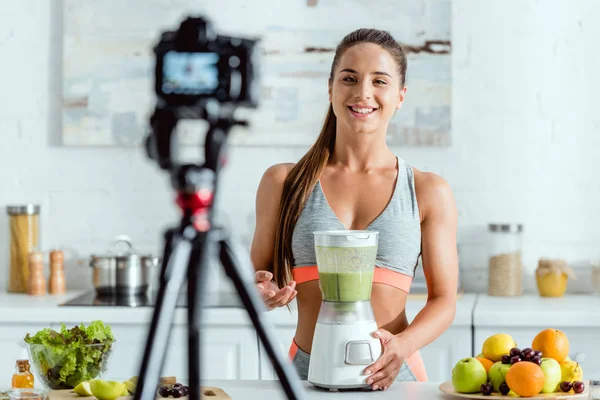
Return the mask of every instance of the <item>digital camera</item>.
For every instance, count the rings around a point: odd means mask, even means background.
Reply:
[[[217,35],[209,21],[201,17],[189,17],[181,22],[178,31],[167,31],[162,33],[160,41],[153,49],[156,57],[155,78],[155,91],[160,105],[170,107],[193,106],[214,98],[220,103],[253,108],[257,107],[259,95],[258,62],[259,58],[257,40]]]

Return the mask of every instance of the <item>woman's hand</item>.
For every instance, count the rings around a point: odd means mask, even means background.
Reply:
[[[261,270],[255,272],[255,282],[261,296],[268,310],[271,310],[275,308],[284,306],[291,302],[296,297],[297,293],[295,289],[296,285],[296,281],[291,281],[283,288],[279,289],[277,285],[272,281],[273,277],[272,272]]]
[[[398,374],[406,356],[407,349],[403,345],[402,340],[388,331],[383,329],[379,329],[372,335],[380,340],[383,347],[383,353],[377,361],[365,369],[366,375],[370,375],[367,379],[367,383],[370,384],[373,390],[384,390],[391,386]]]

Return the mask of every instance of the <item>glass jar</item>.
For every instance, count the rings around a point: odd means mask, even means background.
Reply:
[[[488,224],[488,231],[487,249],[488,253],[488,294],[494,296],[516,296],[522,294],[522,244],[523,224]]]
[[[26,204],[28,205],[7,206],[6,210],[9,217],[10,241],[10,261],[8,287],[9,292],[27,293],[29,274],[28,259],[31,252],[38,249],[39,245],[39,221],[40,205]]]
[[[23,360],[17,360],[16,363],[15,372],[12,377],[12,388],[15,389],[34,388],[34,379],[33,375],[30,370],[29,360],[25,359]]]

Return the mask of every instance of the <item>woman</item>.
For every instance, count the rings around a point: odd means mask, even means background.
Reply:
[[[321,301],[312,232],[319,230],[379,230],[379,244],[371,300],[378,329],[373,335],[382,341],[383,355],[364,371],[373,390],[385,390],[396,380],[427,381],[427,376],[418,350],[436,339],[450,326],[455,314],[458,267],[456,244],[457,213],[451,189],[443,179],[433,174],[417,170],[393,154],[386,144],[386,131],[391,118],[402,105],[405,94],[406,57],[401,47],[386,31],[360,29],[347,35],[337,47],[330,74],[328,87],[330,106],[321,132],[315,144],[297,164],[275,164],[265,172],[258,189],[256,202],[257,224],[250,256],[256,268],[256,283],[268,309],[284,306],[297,297],[298,325],[289,355],[301,378],[306,380],[313,336]],[[407,297],[419,256],[421,256],[428,289],[428,298],[425,306],[409,325],[405,311]]]

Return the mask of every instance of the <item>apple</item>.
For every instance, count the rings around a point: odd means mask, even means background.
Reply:
[[[505,380],[505,376],[507,372],[511,366],[511,364],[503,364],[500,360],[491,366],[489,372],[488,372],[491,383],[495,392],[499,392],[499,387]]]
[[[99,400],[114,400],[119,397],[123,396],[123,394],[126,389],[125,383],[115,381],[91,380],[89,383],[92,394]]]
[[[561,381],[562,376],[562,372],[560,364],[554,359],[550,358],[543,358],[540,366],[544,374],[545,379],[544,381],[544,385],[542,389],[542,393],[550,393],[555,392],[558,386]]]
[[[471,357],[465,358],[458,361],[452,370],[452,383],[456,391],[460,393],[475,393],[481,391],[481,385],[487,382],[487,373],[485,368],[481,362],[475,358]]]
[[[479,354],[474,357],[477,358],[484,358],[486,357],[482,354],[484,353],[479,353]]]

